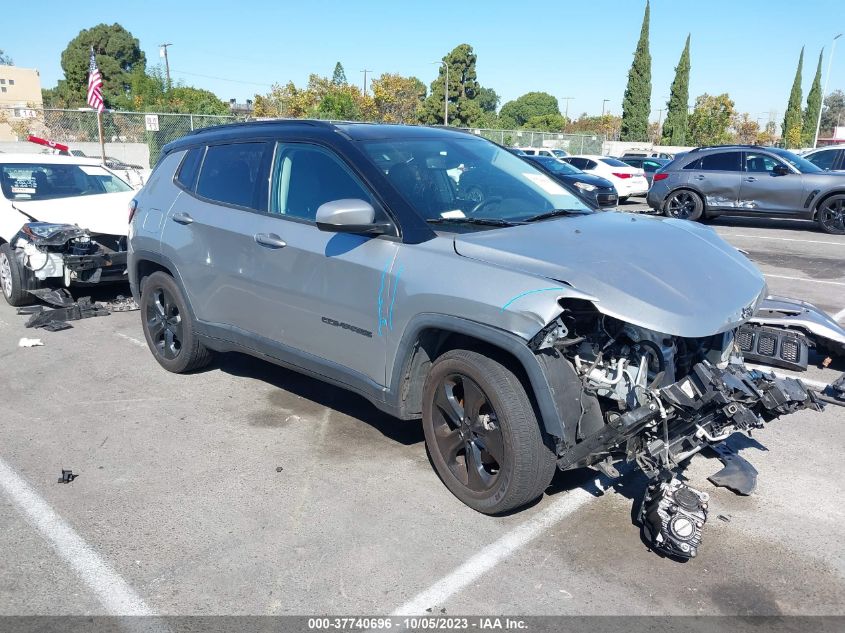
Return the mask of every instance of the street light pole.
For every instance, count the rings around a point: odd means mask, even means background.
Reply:
[[[444,98],[444,126],[448,126],[448,113],[449,91],[449,70],[448,63],[443,60],[439,60],[441,61],[431,62],[434,64],[442,64],[445,68],[445,75]]]
[[[818,115],[817,124],[814,136],[813,147],[815,148],[817,144],[820,127],[821,119],[825,96],[827,92],[831,71],[836,42],[842,35],[842,32],[833,38],[826,77],[824,87],[822,94],[822,103]]]
[[[569,121],[568,116],[568,111],[569,101],[575,98],[571,97],[562,97],[563,98],[560,98],[566,102],[565,109],[565,118],[567,122]]]
[[[164,43],[160,45],[160,56],[164,57],[166,69],[166,79],[167,91],[169,92],[171,88],[171,79],[169,67],[168,51],[168,47],[172,45],[172,43]]]
[[[605,113],[605,107],[606,103],[610,101],[610,99],[604,99],[602,103],[602,118],[604,117]]]
[[[363,94],[366,95],[367,93],[367,74],[372,72],[372,70],[367,69],[363,69],[365,70],[359,71],[363,73],[364,80],[363,78]]]

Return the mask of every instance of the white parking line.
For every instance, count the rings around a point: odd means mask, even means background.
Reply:
[[[813,279],[790,276],[777,275],[773,274],[764,273],[764,276],[774,278],[793,280],[797,281],[818,283],[834,285],[841,286],[845,286],[845,282],[840,282],[834,281]]]
[[[579,488],[567,493],[561,498],[554,501],[545,509],[498,540],[484,548],[450,573],[395,610],[391,615],[397,617],[416,615],[425,615],[427,608],[442,607],[448,599],[497,565],[503,560],[532,541],[564,518],[597,497],[583,489]],[[602,489],[597,480],[596,485]]]
[[[140,340],[120,332],[114,332],[115,335],[128,341],[137,346],[142,347],[146,349],[148,347],[146,343]]]
[[[768,236],[742,234],[728,233],[730,232],[724,234],[725,237],[735,237],[757,239],[807,243],[832,245],[845,247],[845,243],[820,240],[811,240],[792,238],[787,238]]]
[[[0,487],[26,518],[50,544],[59,556],[71,566],[77,575],[98,598],[110,615],[129,615],[148,616],[154,613],[120,575],[115,572],[48,504],[35,490],[0,458]]]
[[[845,309],[843,309],[835,315],[833,317],[834,320],[838,322],[842,322],[845,318]]]

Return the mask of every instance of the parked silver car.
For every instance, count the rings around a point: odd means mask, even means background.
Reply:
[[[694,557],[707,513],[707,496],[670,475],[677,464],[703,448],[817,401],[801,383],[747,370],[735,352],[735,333],[766,295],[765,279],[752,263],[712,231],[688,222],[592,210],[543,172],[490,141],[449,129],[307,121],[266,121],[200,130],[168,145],[146,187],[137,195],[130,227],[129,274],[147,342],[160,366],[177,373],[206,366],[214,352],[238,350],[355,391],[399,419],[422,419],[426,444],[440,479],[464,504],[484,513],[500,513],[523,505],[543,494],[555,470],[592,466],[615,478],[615,461],[634,462],[653,479],[640,513],[645,532],[655,547],[678,557]],[[702,270],[710,281],[724,279],[717,293],[702,286]],[[465,174],[480,197],[461,186]]]
[[[816,221],[823,231],[834,234],[845,234],[845,175],[826,172],[807,160],[780,148],[736,145],[697,148],[674,160],[654,174],[647,200],[651,208],[670,217],[693,220],[721,215],[803,218]]]

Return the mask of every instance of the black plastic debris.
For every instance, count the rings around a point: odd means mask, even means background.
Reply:
[[[74,299],[66,288],[51,289],[49,288],[29,290],[27,291],[40,300],[53,306],[58,307],[69,307],[74,303]]]
[[[61,473],[61,477],[58,479],[58,483],[71,483],[79,475],[74,473],[69,469],[62,469]]]
[[[832,402],[834,399],[838,403],[845,404],[845,372],[838,379],[833,382],[822,392],[824,396],[833,399],[827,401]]]
[[[79,320],[86,318],[105,316],[110,314],[109,310],[100,304],[91,301],[91,297],[83,297],[71,305],[66,307],[43,310],[32,315],[25,325],[28,328],[40,328],[57,327],[54,322],[63,322]]]
[[[742,496],[750,495],[756,487],[758,471],[732,448],[725,443],[721,443],[710,446],[724,465],[723,469],[707,478],[714,486],[725,487]]]
[[[277,473],[283,472],[283,467],[281,466],[277,466],[275,470],[276,470]]]

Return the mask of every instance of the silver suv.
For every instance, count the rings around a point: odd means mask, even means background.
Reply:
[[[834,234],[845,234],[845,175],[825,171],[806,159],[779,148],[736,145],[697,148],[674,160],[654,174],[647,200],[651,208],[670,217],[693,220],[721,215],[802,218],[816,221],[823,231]]]
[[[405,420],[421,418],[430,459],[445,485],[468,506],[485,513],[500,513],[526,504],[544,493],[555,470],[594,466],[615,477],[614,461],[634,461],[654,479],[647,506],[654,544],[680,556],[694,556],[704,497],[666,473],[703,447],[814,402],[799,383],[747,371],[734,353],[734,333],[766,294],[763,277],[751,262],[709,230],[689,222],[594,211],[550,177],[494,143],[449,129],[307,121],[266,121],[203,130],[171,143],[135,202],[130,231],[129,273],[147,343],[158,362],[168,371],[185,372],[205,366],[215,352],[238,350],[360,393],[379,408]],[[678,494],[686,499],[692,517],[677,534],[655,521]],[[716,294],[701,286],[701,271],[726,282]],[[480,198],[467,191],[466,176]]]

